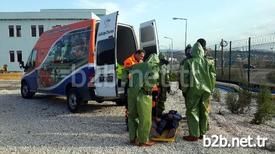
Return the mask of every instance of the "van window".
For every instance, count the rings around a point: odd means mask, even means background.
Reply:
[[[115,44],[114,38],[108,38],[110,39],[103,40],[98,42],[97,47],[97,65],[114,64],[115,64],[115,46],[114,42]]]
[[[140,29],[142,30],[140,31],[141,33],[141,42],[146,42],[155,40],[154,33],[154,28],[152,26],[148,26]]]
[[[26,64],[26,68],[27,70],[31,70],[35,67],[36,59],[37,52],[34,48],[34,51],[33,49],[30,55]]]
[[[43,87],[49,87],[54,85],[58,83],[75,70],[84,65],[88,63],[89,48],[90,38],[90,28],[86,28],[78,30],[77,30],[70,32],[62,37],[61,39],[56,42],[50,51],[50,52],[44,63],[43,63],[41,68],[39,72],[39,74],[41,77],[40,82],[40,86]]]

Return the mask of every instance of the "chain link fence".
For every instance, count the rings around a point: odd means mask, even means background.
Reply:
[[[215,59],[215,64],[217,72],[217,80],[225,81],[235,83],[245,83],[257,85],[265,85],[275,87],[275,33],[267,35],[254,37],[250,37],[246,39],[240,40],[230,41],[222,39],[221,42],[209,47],[211,56]]]

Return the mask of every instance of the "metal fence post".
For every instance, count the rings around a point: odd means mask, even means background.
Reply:
[[[217,45],[215,43],[215,56],[214,54],[215,58],[215,68],[217,71]]]
[[[223,80],[224,72],[224,57],[223,46],[223,42],[224,42],[222,38],[221,42],[220,46],[221,44],[221,67],[222,71],[221,74]]]
[[[249,37],[248,44],[248,67],[247,72],[248,78],[248,82],[250,85],[250,71],[251,63],[250,65],[251,61],[250,62],[251,54],[251,37]]]
[[[232,54],[232,43],[230,40],[229,49],[229,81],[231,81],[231,70],[232,56],[231,58]]]

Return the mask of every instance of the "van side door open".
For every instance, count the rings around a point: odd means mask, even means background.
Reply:
[[[117,60],[116,57],[117,51],[116,45],[117,37],[117,22],[118,12],[116,12],[102,17],[98,28],[96,46],[96,53],[95,84],[95,92],[97,96],[104,97],[116,97],[117,95],[117,89],[116,64]]]
[[[139,34],[140,42],[140,48],[145,50],[146,52],[146,54],[144,58],[146,60],[149,56],[150,54],[154,53],[158,54],[159,52],[159,44],[157,32],[156,22],[155,20],[151,20],[140,24]]]

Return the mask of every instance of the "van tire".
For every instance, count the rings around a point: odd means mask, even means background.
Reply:
[[[88,101],[82,101],[82,103],[81,105],[85,106],[83,105],[88,105]]]
[[[99,103],[103,103],[104,101],[105,100],[97,99],[96,102]]]
[[[29,85],[24,81],[23,83],[22,81],[21,88],[21,96],[26,99],[31,99],[35,94],[35,92],[31,92],[30,89]]]
[[[68,90],[67,95],[67,104],[68,108],[70,111],[70,112],[74,113],[78,113],[80,108],[83,103],[82,99],[77,95],[77,92],[75,88],[72,88]]]

